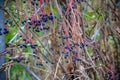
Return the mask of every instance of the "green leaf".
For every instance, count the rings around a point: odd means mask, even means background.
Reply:
[[[9,31],[8,35],[7,33],[6,36],[6,44],[8,42],[13,38],[17,31],[17,28],[15,26],[14,28],[10,28]]]
[[[12,65],[11,70],[10,69],[11,80],[16,80],[17,79],[22,80],[20,79],[25,80],[31,80],[31,76],[30,75],[19,63],[14,63],[16,64]]]
[[[88,47],[88,53],[91,54],[92,52],[92,51],[91,47]]]

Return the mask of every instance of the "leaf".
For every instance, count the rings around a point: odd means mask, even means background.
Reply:
[[[92,51],[91,47],[88,47],[88,53],[91,54],[92,52]]]
[[[16,78],[16,77],[20,80],[22,79],[26,80],[31,80],[31,78],[30,74],[26,71],[25,70],[19,63],[14,63],[16,64],[12,65],[10,72],[11,78],[11,80],[15,80]],[[26,79],[24,79],[24,78],[25,78]]]
[[[11,28],[10,27],[9,32],[10,33],[6,34],[6,44],[8,42],[13,38],[17,31],[17,28],[13,27],[15,28]]]

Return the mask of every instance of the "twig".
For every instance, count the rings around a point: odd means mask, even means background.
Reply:
[[[43,10],[42,9],[46,4],[47,3],[43,3],[40,8],[36,11],[35,10],[34,17],[39,11]]]
[[[58,4],[57,0],[54,0],[54,2],[59,14],[60,14],[61,18],[63,18],[62,12]]]
[[[14,39],[15,41],[17,37],[19,33],[18,33],[7,43],[13,43],[14,41]]]
[[[0,71],[6,68],[7,65],[8,67],[8,65],[13,63],[13,61],[8,61],[10,62],[7,62],[1,65],[3,66],[0,66]]]
[[[30,31],[39,42],[44,49],[50,54],[48,55],[52,55],[52,53],[46,48],[45,47],[41,40],[39,38],[37,34],[36,34],[32,31]]]
[[[10,80],[10,76],[11,78],[10,73],[11,65],[8,66],[8,72],[7,70],[8,74],[8,79]]]
[[[50,74],[47,74],[47,77],[44,79],[47,80]]]
[[[92,60],[92,59],[89,54],[86,47],[85,46],[85,51],[88,56],[89,60],[90,58],[91,64],[93,67],[93,68],[98,76],[98,74],[99,74],[97,70],[95,69],[95,65],[93,61]]]
[[[59,58],[56,68],[53,80],[56,78],[57,71],[58,71],[59,64],[62,57],[62,54]]]
[[[92,36],[91,39],[94,40],[100,31],[102,27],[99,27]]]
[[[18,38],[19,33],[18,33],[7,43],[13,43],[14,41],[15,39],[16,41],[17,36]],[[20,29],[23,30],[24,30],[24,26],[23,28]]]

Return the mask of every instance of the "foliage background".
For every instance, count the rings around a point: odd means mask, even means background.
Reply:
[[[81,27],[83,36],[85,36],[82,38],[88,38],[88,40],[94,40],[92,45],[96,48],[98,49],[98,53],[93,47],[89,46],[88,45],[87,52],[83,54],[85,54],[92,55],[95,57],[100,55],[100,60],[102,57],[102,61],[98,60],[93,64],[96,66],[100,66],[102,63],[102,69],[106,71],[107,72],[103,73],[105,71],[98,71],[100,72],[98,73],[102,75],[98,75],[93,71],[94,69],[89,69],[87,74],[90,75],[93,80],[101,80],[102,76],[104,78],[102,80],[107,80],[106,73],[107,75],[109,71],[113,71],[115,77],[117,80],[120,70],[120,59],[119,55],[120,51],[120,21],[119,6],[115,6],[115,1],[111,0],[57,0],[59,6],[57,6],[55,0],[48,0],[48,2],[45,6],[44,5],[43,11],[48,14],[52,12],[56,18],[53,22],[47,22],[46,25],[48,25],[52,27],[49,31],[43,32],[45,31],[35,32],[33,30],[33,39],[35,43],[39,45],[39,47],[35,50],[39,50],[34,54],[38,56],[36,57],[33,54],[34,50],[33,50],[29,47],[25,48],[21,48],[15,46],[18,44],[23,44],[24,42],[21,37],[17,37],[17,38],[11,45],[9,42],[19,31],[19,26],[22,30],[25,25],[20,23],[22,22],[21,21],[31,17],[34,12],[37,11],[33,9],[39,9],[39,7],[34,8],[36,7],[33,5],[29,5],[31,4],[30,0],[5,0],[5,9],[6,9],[8,13],[5,13],[6,21],[5,21],[9,27],[9,34],[6,34],[6,42],[8,46],[7,48],[8,49],[7,55],[6,53],[6,64],[11,59],[12,59],[20,54],[17,54],[22,51],[22,56],[25,55],[23,56],[27,59],[22,61],[26,66],[30,66],[28,67],[43,80],[46,79],[46,80],[50,80],[55,79],[55,75],[56,75],[61,79],[64,75],[68,80],[69,78],[67,74],[62,71],[61,67],[57,67],[57,62],[59,65],[59,61],[61,54],[62,48],[56,47],[61,43],[62,43],[60,39],[58,38],[57,33],[61,28],[61,32],[62,34],[61,24],[65,24],[68,27],[67,20],[72,27],[72,23],[74,20],[74,18],[68,18],[72,16],[73,16],[72,12],[69,12],[72,14],[69,14],[65,15],[65,13],[69,7],[70,2],[73,1],[77,8],[76,10],[80,15],[80,17],[76,16],[76,19],[81,19],[79,23]],[[8,68],[6,68],[7,78],[13,80],[35,80],[35,78],[18,62],[14,61],[8,65]],[[69,65],[69,63],[65,63],[66,59],[65,60],[62,54],[61,65],[69,75],[72,72],[68,69],[71,68],[72,61]],[[50,52],[51,45],[53,49],[54,48],[52,56],[49,56],[49,55],[46,51],[47,48]],[[56,64],[53,65],[52,62],[46,62],[46,57],[51,60],[56,60]],[[39,3],[40,1],[44,3],[47,2],[47,1],[43,0],[35,0],[38,4],[38,6],[42,6]],[[82,64],[85,68],[90,67],[83,63]],[[87,58],[84,59],[89,62],[89,58],[88,55]],[[77,32],[73,32],[75,33],[71,33],[71,35],[78,34]],[[43,48],[42,44],[46,45]],[[40,56],[40,61],[39,59],[36,58]],[[46,38],[43,37],[46,36],[50,36]],[[38,17],[39,15],[40,14],[35,15]],[[35,37],[35,34],[37,34],[37,37]],[[74,71],[73,74],[77,74]],[[77,28],[79,26],[76,26],[76,30]],[[68,62],[70,58],[68,58]],[[112,66],[112,70],[110,70],[111,68]],[[56,69],[58,69],[57,73]],[[87,79],[85,78],[83,77],[83,79]],[[25,33],[26,31],[23,30]],[[40,40],[42,43],[41,45]],[[8,48],[11,48],[13,49],[9,49]],[[65,21],[66,23],[63,22]],[[78,69],[77,67],[76,70]]]

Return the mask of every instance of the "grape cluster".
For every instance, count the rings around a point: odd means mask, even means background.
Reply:
[[[52,13],[48,14],[50,15],[46,14],[40,14],[40,18],[38,19],[37,20],[36,16],[32,16],[31,18],[27,19],[21,21],[21,22],[24,26],[26,23],[29,24],[29,30],[31,28],[35,30],[37,32],[39,32],[43,30],[49,30],[50,28],[50,26],[46,26],[46,23],[49,21],[53,21],[54,18],[55,20],[55,15],[54,17]]]
[[[18,44],[17,46],[20,48],[27,48],[28,46],[32,48],[32,49],[36,49],[34,48],[38,47],[38,44],[33,44],[27,45],[29,44]]]
[[[0,29],[0,35],[9,33],[8,29],[4,28],[5,29],[1,28]]]

